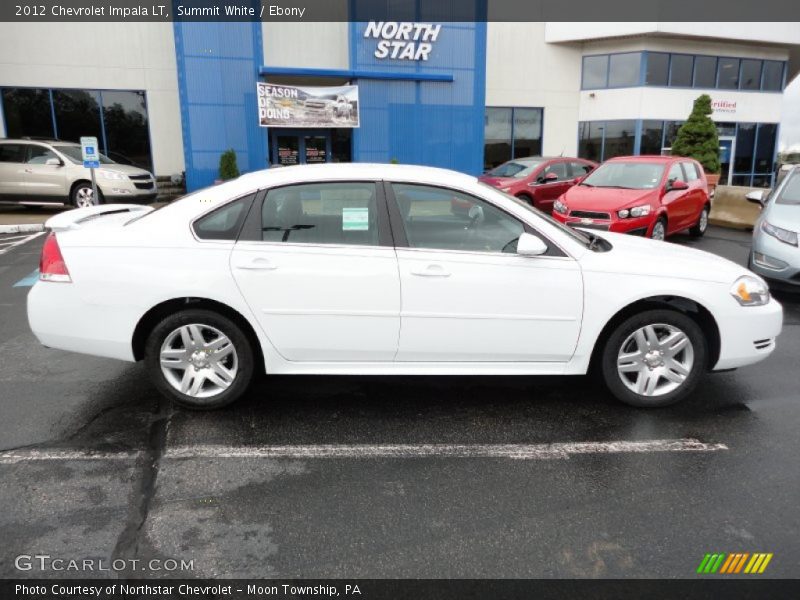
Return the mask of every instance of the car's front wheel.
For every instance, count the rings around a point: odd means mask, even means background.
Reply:
[[[100,203],[100,198],[95,196],[91,183],[83,182],[75,186],[72,191],[72,196],[71,200],[73,205],[77,208],[83,208],[93,206]]]
[[[161,393],[178,404],[192,409],[213,409],[229,404],[245,393],[253,377],[254,369],[254,353],[248,338],[237,324],[223,315],[205,309],[189,309],[166,317],[151,332],[145,345],[145,363],[151,377]]]
[[[708,350],[704,334],[696,322],[684,314],[675,311],[658,309],[646,311],[630,317],[620,324],[611,334],[605,344],[602,355],[602,374],[608,389],[621,401],[637,407],[660,407],[676,403],[692,392],[706,368]]]

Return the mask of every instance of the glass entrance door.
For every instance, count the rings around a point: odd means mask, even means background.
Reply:
[[[734,154],[733,149],[735,138],[730,137],[722,137],[719,139],[720,161],[720,179],[719,181],[721,185],[730,185],[731,168]]]
[[[329,131],[321,130],[295,130],[275,129],[270,132],[271,165],[288,166],[303,164],[313,164],[331,162],[331,136]]]

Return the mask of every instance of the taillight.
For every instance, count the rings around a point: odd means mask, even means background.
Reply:
[[[68,270],[60,250],[55,233],[51,232],[47,237],[44,244],[41,255],[39,269],[40,273],[39,278],[42,281],[59,282],[70,282],[72,281]]]

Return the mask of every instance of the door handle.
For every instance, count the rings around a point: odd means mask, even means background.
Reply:
[[[452,274],[440,265],[436,264],[431,264],[423,269],[411,269],[411,275],[426,277],[448,277]]]
[[[246,270],[275,270],[279,268],[267,259],[263,258],[256,258],[248,262],[235,265],[236,268]]]
[[[33,173],[33,170],[30,168],[25,168],[24,171],[26,173]]]

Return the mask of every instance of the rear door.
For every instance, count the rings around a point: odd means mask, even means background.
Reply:
[[[555,201],[572,186],[567,161],[554,161],[543,168],[537,179],[537,184],[534,189],[536,207],[548,213],[552,212],[552,208]],[[557,178],[551,181],[547,181],[546,176],[554,174]]]
[[[246,301],[269,340],[285,359],[298,362],[391,361],[397,350],[400,325],[400,284],[396,256],[392,243],[382,186],[370,181],[353,181],[300,184],[274,188],[254,205],[231,257],[233,275]]]
[[[68,202],[68,195],[66,170],[60,158],[50,149],[43,145],[35,144],[27,144],[24,167],[25,185],[28,200],[46,202]],[[59,164],[46,164],[48,160],[57,159]]]
[[[18,202],[26,200],[24,164],[25,158],[25,144],[17,143],[6,143],[0,142],[0,200]]]

